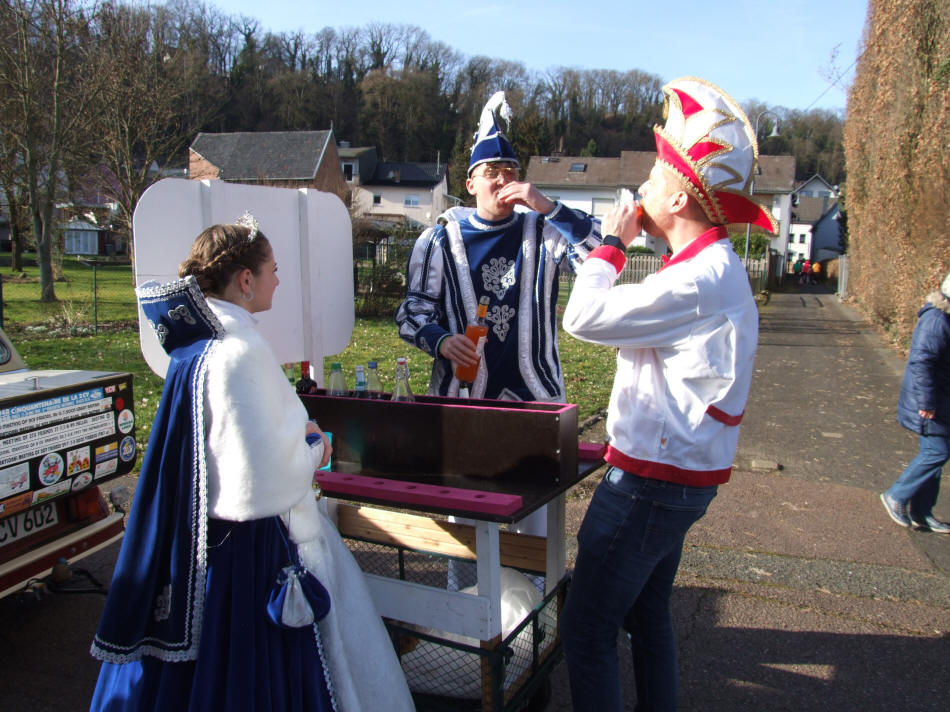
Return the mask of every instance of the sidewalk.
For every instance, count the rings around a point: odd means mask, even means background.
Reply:
[[[706,517],[691,529],[672,602],[680,654],[680,709],[709,712],[753,709],[774,711],[881,710],[946,710],[950,697],[950,537],[901,529],[889,519],[878,498],[916,452],[917,439],[895,423],[895,410],[904,359],[887,347],[860,315],[818,284],[793,293],[775,293],[761,309],[760,341],[752,390],[742,427],[736,466],[730,483],[721,487]],[[546,710],[570,710],[566,669],[562,662],[552,676],[553,696]],[[629,653],[620,641],[627,709],[634,710],[635,696]],[[579,522],[587,499],[581,495],[570,499],[568,521]],[[950,492],[945,488],[935,514],[950,520]]]

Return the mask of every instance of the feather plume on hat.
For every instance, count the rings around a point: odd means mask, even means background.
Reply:
[[[498,129],[495,119],[496,111],[500,117],[505,120],[506,130],[510,130],[510,122],[512,115],[510,106],[506,100],[504,91],[498,91],[490,98],[483,108],[481,113],[479,127],[476,136],[480,135],[488,137],[493,131],[497,133]]]
[[[480,117],[478,129],[475,134],[468,174],[471,175],[473,169],[481,163],[501,161],[508,162],[521,166],[511,144],[497,124],[496,113],[505,121],[506,129],[509,129],[512,116],[512,110],[506,100],[504,91],[499,91],[493,94],[483,108]]]

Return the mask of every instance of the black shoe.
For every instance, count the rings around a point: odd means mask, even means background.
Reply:
[[[908,513],[906,503],[898,501],[888,496],[886,492],[879,496],[887,512],[893,521],[903,527],[910,527],[912,523]]]

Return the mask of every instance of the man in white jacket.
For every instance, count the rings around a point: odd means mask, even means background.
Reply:
[[[577,338],[618,348],[617,367],[608,413],[608,472],[594,494],[578,536],[578,555],[561,625],[575,710],[613,711],[623,709],[616,641],[620,627],[630,636],[637,690],[637,709],[656,711],[676,709],[677,665],[669,602],[686,532],[705,512],[719,485],[728,481],[738,441],[738,428],[750,387],[757,336],[757,310],[744,267],[732,248],[725,225],[750,221],[774,232],[775,224],[770,214],[748,198],[757,155],[755,135],[741,108],[719,88],[696,78],[680,78],[665,86],[669,118],[665,127],[656,127],[657,162],[640,190],[641,204],[617,207],[602,220],[603,243],[581,266],[564,317],[564,329]],[[639,285],[613,285],[625,261],[625,249],[642,230],[666,240],[673,254],[664,266]]]

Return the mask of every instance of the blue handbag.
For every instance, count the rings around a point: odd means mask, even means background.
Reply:
[[[290,564],[282,568],[268,598],[267,613],[271,622],[280,627],[290,629],[305,627],[321,620],[328,614],[331,605],[329,593],[316,577],[301,564],[295,546],[291,545],[284,531],[284,526],[280,518],[276,516],[279,531],[287,548]]]

